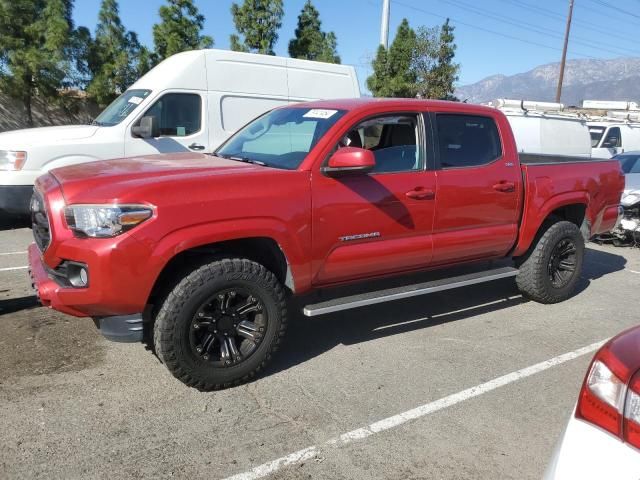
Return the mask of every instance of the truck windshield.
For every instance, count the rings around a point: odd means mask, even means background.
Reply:
[[[218,149],[215,154],[224,158],[261,164],[272,167],[287,169],[296,169],[323,135],[344,115],[345,110],[302,108],[291,107],[273,110],[256,119],[240,130]]]
[[[151,92],[150,90],[137,89],[135,90],[127,90],[110,104],[92,123],[92,124],[100,126],[113,126],[118,124],[126,118]]]
[[[602,137],[605,130],[605,128],[601,127],[590,127],[589,130],[591,138],[591,147],[595,149],[598,145]]]

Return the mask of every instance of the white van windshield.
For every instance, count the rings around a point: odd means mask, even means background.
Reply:
[[[110,104],[92,123],[99,126],[113,126],[118,124],[126,118],[151,92],[150,90],[135,89],[137,90],[127,90]]]
[[[240,130],[218,149],[215,154],[224,158],[286,169],[296,169],[320,139],[344,114],[345,110],[301,108],[290,107],[273,110],[256,119]]]

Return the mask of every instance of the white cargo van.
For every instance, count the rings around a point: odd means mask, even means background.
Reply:
[[[61,166],[112,158],[185,151],[211,151],[245,123],[268,110],[285,104],[319,99],[360,97],[359,83],[353,67],[279,57],[210,49],[179,53],[165,60],[137,81],[100,114],[91,125],[82,125],[36,128],[0,133],[0,216],[27,214],[34,180],[43,173]]]
[[[610,158],[620,153],[627,151],[631,151],[640,150],[640,123],[633,123],[605,121],[590,121],[588,123],[592,144],[592,156],[598,158]]]
[[[559,103],[527,101],[520,100],[499,99],[492,101],[491,105],[500,110],[506,115],[514,134],[519,153],[559,155],[589,157],[591,156],[591,144],[589,130],[585,119],[577,115],[564,111],[564,105]]]

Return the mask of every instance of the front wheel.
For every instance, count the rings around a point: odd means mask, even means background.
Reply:
[[[224,259],[204,266],[194,271],[181,281],[168,296],[158,314],[154,328],[154,342],[157,355],[175,377],[190,386],[203,390],[214,390],[239,384],[250,379],[262,369],[278,346],[286,328],[287,313],[284,290],[274,275],[263,266],[247,259]]]
[[[520,259],[520,266],[516,281],[521,292],[527,297],[538,302],[548,304],[560,302],[569,298],[574,291],[582,270],[584,254],[584,239],[578,227],[573,223],[566,221],[559,221],[549,226],[524,258]]]

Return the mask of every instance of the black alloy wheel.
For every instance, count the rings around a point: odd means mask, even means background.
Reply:
[[[154,327],[154,344],[156,354],[174,376],[187,385],[206,391],[230,387],[251,380],[261,371],[278,348],[286,330],[287,322],[286,292],[274,274],[260,264],[245,258],[223,258],[202,266],[183,277],[165,299],[156,317]]]
[[[192,320],[190,327],[190,343],[193,353],[214,367],[224,368],[236,365],[251,356],[256,350],[263,338],[268,324],[268,316],[262,300],[254,293],[245,288],[228,288],[217,292],[204,302],[198,309]]]
[[[572,278],[576,270],[577,261],[576,256],[577,249],[575,244],[570,238],[566,238],[557,243],[550,256],[547,269],[550,281],[554,288],[562,288],[568,284]]]

